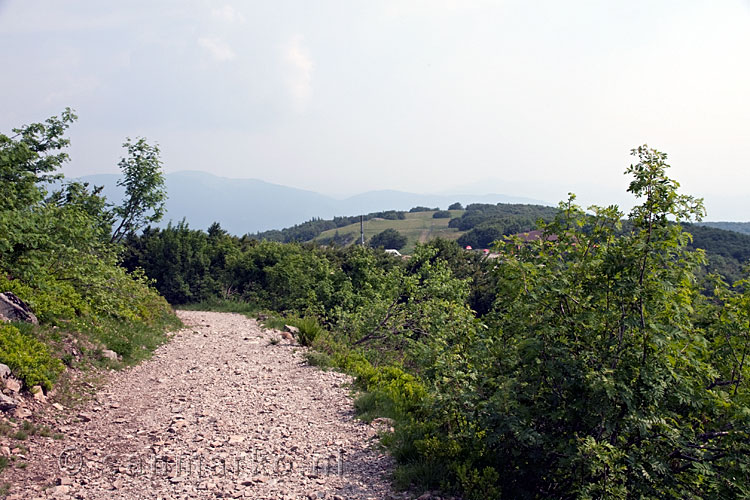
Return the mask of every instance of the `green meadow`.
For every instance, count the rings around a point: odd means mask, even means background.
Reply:
[[[465,210],[450,210],[451,218],[433,218],[434,211],[407,213],[404,220],[389,220],[376,218],[364,222],[364,230],[366,240],[379,233],[390,228],[396,230],[408,238],[407,244],[400,252],[404,254],[412,253],[417,242],[424,243],[436,238],[440,238],[454,240],[460,237],[464,232],[448,226],[450,220],[461,216]],[[322,232],[315,240],[321,240],[332,237],[337,231],[340,235],[349,234],[356,235],[357,242],[360,232],[360,224],[356,223],[347,226]]]

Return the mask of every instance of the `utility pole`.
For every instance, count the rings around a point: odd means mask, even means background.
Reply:
[[[363,215],[361,215],[360,218],[360,241],[362,246],[366,245],[365,244],[364,230],[363,219]]]

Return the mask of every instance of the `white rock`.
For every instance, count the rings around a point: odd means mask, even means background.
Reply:
[[[25,408],[24,408],[19,407],[14,410],[13,415],[17,418],[24,418],[28,417],[32,415],[31,411]]]
[[[102,350],[101,355],[103,358],[114,360],[118,360],[119,359],[119,355],[115,352],[111,350],[107,349],[103,349],[105,350]]]
[[[20,382],[16,379],[14,377],[10,376],[4,381],[5,387],[13,392],[20,392],[22,386]]]

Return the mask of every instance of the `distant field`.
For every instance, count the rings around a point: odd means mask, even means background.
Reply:
[[[406,220],[395,220],[373,219],[364,222],[365,238],[369,240],[374,235],[390,228],[397,230],[408,239],[407,245],[400,251],[407,254],[412,252],[417,242],[426,242],[436,238],[455,239],[459,238],[463,233],[454,228],[449,228],[448,224],[451,219],[446,218],[440,219],[432,219],[434,211],[424,212],[406,213]],[[320,234],[315,240],[333,236],[337,230],[340,235],[353,234],[358,238],[360,233],[360,224],[356,223],[336,229],[331,229]],[[450,210],[452,219],[460,216],[465,212],[462,210]]]

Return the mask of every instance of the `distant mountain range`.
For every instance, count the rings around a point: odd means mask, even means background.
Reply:
[[[730,231],[733,231],[750,235],[750,222],[719,221],[715,222],[705,222],[697,223],[700,225],[712,227]]]
[[[233,234],[237,235],[287,227],[315,218],[329,219],[335,216],[349,216],[387,210],[407,210],[416,206],[439,207],[444,209],[454,202],[466,203],[518,203],[550,205],[544,201],[501,194],[469,195],[435,194],[421,194],[390,190],[372,191],[341,199],[310,191],[270,183],[255,179],[232,179],[198,171],[182,171],[165,175],[168,198],[166,205],[167,212],[161,225],[165,226],[169,221],[176,223],[184,218],[192,229],[206,229],[214,222],[219,222],[224,229]],[[98,186],[104,186],[103,193],[110,202],[117,203],[122,199],[124,190],[116,185],[119,174],[98,174],[75,179]]]

